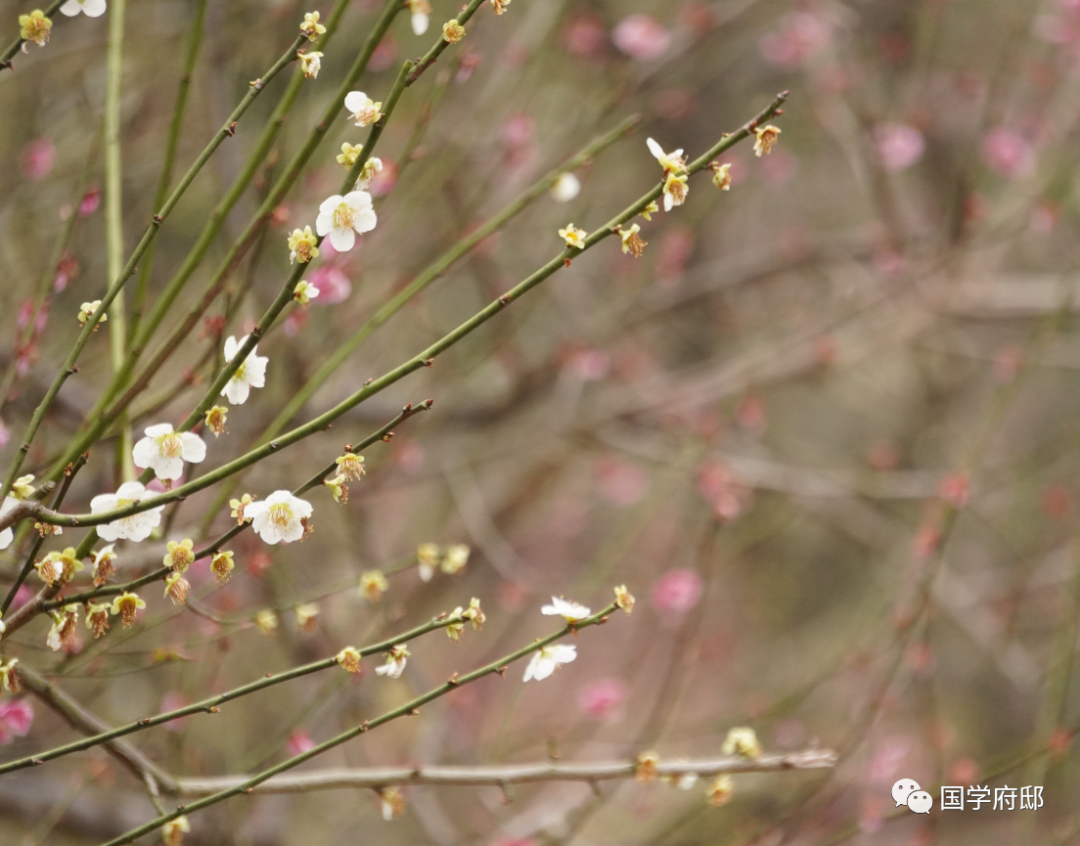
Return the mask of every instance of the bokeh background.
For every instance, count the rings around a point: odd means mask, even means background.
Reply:
[[[191,843],[272,846],[301,843],[564,844],[1064,844],[1078,840],[1075,653],[1080,605],[1080,550],[1076,545],[1078,379],[1076,154],[1080,116],[1080,4],[1073,0],[638,1],[515,0],[501,17],[482,7],[464,40],[404,95],[376,150],[386,166],[372,187],[380,225],[349,254],[325,254],[310,276],[322,294],[307,310],[291,309],[258,348],[270,358],[267,386],[234,411],[200,471],[242,454],[366,319],[455,243],[598,135],[638,112],[641,126],[575,171],[582,191],[565,202],[545,191],[362,342],[291,418],[306,421],[442,336],[562,249],[556,230],[571,221],[590,232],[651,187],[660,174],[645,137],[696,156],[790,88],[778,149],[756,159],[747,142],[728,153],[735,182],[725,194],[697,175],[685,205],[642,224],[647,250],[635,261],[607,240],[424,369],[243,476],[237,492],[291,488],[410,403],[433,397],[435,406],[365,452],[368,474],[342,506],[313,490],[316,532],[303,543],[271,549],[247,532],[234,545],[239,574],[219,590],[201,563],[192,570],[197,612],[175,608],[153,587],[140,625],[59,656],[44,648],[45,620],[2,643],[112,725],[400,631],[479,596],[489,623],[455,646],[439,634],[418,641],[401,680],[323,673],[133,738],[138,748],[178,777],[253,772],[553,629],[538,608],[555,593],[601,608],[624,581],[638,597],[637,611],[578,637],[579,659],[539,684],[488,678],[307,766],[603,760],[655,749],[663,759],[716,755],[730,726],[751,725],[771,752],[825,746],[843,755],[835,771],[737,776],[731,804],[710,809],[702,791],[634,784],[519,786],[510,802],[497,788],[409,788],[404,816],[385,824],[371,790],[239,799],[194,816]],[[77,309],[106,290],[100,135],[108,16],[59,20],[47,49],[33,47],[0,77],[0,362],[12,375],[1,411],[5,461],[77,333]],[[288,276],[287,232],[309,223],[343,176],[333,155],[364,136],[341,115],[229,284],[134,405],[134,427],[183,419],[220,361],[221,335],[248,332]],[[134,0],[127,9],[122,135],[125,238],[130,251],[150,216],[194,3]],[[92,845],[153,817],[142,786],[99,750],[0,780],[0,841]],[[211,1],[177,159],[184,169],[294,34],[305,4]],[[378,4],[359,0],[349,7],[316,80],[306,82],[270,154],[162,327],[159,340],[182,318],[283,165],[307,137],[374,21]],[[170,278],[241,167],[287,83],[283,76],[263,93],[163,226],[149,280],[151,300]],[[1039,811],[935,811],[926,819],[894,807],[889,788],[900,777],[937,785],[1045,786]],[[27,467],[40,470],[70,440],[110,374],[107,332],[94,337],[34,445]],[[33,696],[0,701],[0,759],[23,756],[76,736]],[[162,538],[121,550],[127,575],[158,566],[165,539],[214,538],[230,525],[214,490],[183,502]],[[418,38],[400,15],[357,88],[383,100],[402,61],[425,52],[457,5],[433,0],[432,30]],[[65,507],[75,512],[118,481],[110,439],[96,446]],[[422,542],[470,545],[464,572],[422,583],[412,563]],[[361,571],[394,571],[378,605],[356,594]],[[315,631],[298,630],[293,608],[318,602]],[[23,6],[0,0],[6,42]],[[252,621],[270,607],[280,625],[264,636]],[[6,579],[22,564],[15,546],[0,559]],[[73,214],[71,236],[54,266],[56,238]],[[41,279],[47,305],[34,316]]]

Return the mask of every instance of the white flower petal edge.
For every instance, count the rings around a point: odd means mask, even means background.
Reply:
[[[591,612],[590,608],[574,602],[553,596],[552,599],[552,604],[543,606],[541,612],[546,615],[557,615],[562,616],[569,622],[576,622],[589,616]]]
[[[534,654],[525,671],[523,681],[536,680],[543,680],[552,675],[557,667],[571,662],[576,659],[576,646],[572,645],[555,644],[544,647]]]
[[[139,542],[149,537],[151,533],[160,523],[163,505],[97,527],[97,534],[103,541],[112,542],[123,539]],[[153,495],[140,482],[126,482],[120,486],[115,494],[104,494],[94,497],[90,504],[92,513],[99,514],[127,506]]]
[[[261,388],[265,386],[265,376],[268,358],[264,356],[257,356],[257,345],[251,351],[221,392],[234,405],[243,404],[248,399],[251,387]],[[230,336],[225,342],[224,355],[226,362],[231,362],[249,336],[245,336],[238,341],[234,336]]]
[[[411,17],[412,28],[415,35],[422,35],[426,33],[429,23],[429,15],[422,13],[413,13]]]
[[[0,517],[5,516],[19,505],[19,500],[12,497],[5,497],[3,502],[0,506]],[[13,529],[9,527],[0,532],[0,550],[8,548],[12,543],[14,538]]]
[[[182,475],[184,462],[200,463],[206,457],[206,446],[199,437],[190,433],[177,433],[170,424],[158,424],[145,429],[146,436],[135,444],[132,454],[135,465],[141,468],[151,468],[159,479],[170,481],[178,479]]]
[[[60,9],[61,13],[67,16],[75,16],[81,13],[85,14],[89,17],[95,18],[100,16],[105,13],[107,6],[106,0],[68,0]]]
[[[304,535],[305,529],[302,521],[312,514],[313,508],[310,503],[294,496],[287,490],[278,490],[264,500],[252,502],[245,507],[244,515],[252,520],[252,527],[266,544],[275,545],[280,542],[290,543],[301,539]]]

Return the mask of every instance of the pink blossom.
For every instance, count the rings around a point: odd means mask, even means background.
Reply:
[[[477,50],[470,48],[460,57],[457,71],[454,80],[456,84],[463,84],[471,77],[482,60],[482,54]],[[504,64],[512,65],[515,60],[516,52],[510,45],[505,49],[500,57]]]
[[[939,487],[939,496],[954,507],[960,509],[966,507],[970,494],[970,480],[966,474],[957,472],[946,475],[942,480]]]
[[[1026,138],[1016,131],[1008,127],[1000,126],[990,131],[984,139],[982,148],[985,161],[989,167],[1003,177],[1009,178],[1026,177],[1034,171],[1035,165],[1034,148]]]
[[[639,61],[650,61],[660,58],[669,48],[671,41],[670,33],[653,17],[643,14],[632,14],[625,18],[615,27],[612,36],[615,46],[623,53]]]
[[[682,278],[695,246],[695,233],[691,227],[683,225],[676,225],[665,229],[659,243],[659,254],[655,271],[658,283],[666,287],[677,284]]]
[[[819,52],[829,40],[830,30],[828,23],[815,14],[804,11],[796,11],[788,14],[783,17],[778,28],[762,37],[759,42],[759,53],[766,62],[782,70],[793,70],[797,69]]]
[[[295,337],[306,328],[309,318],[309,313],[305,310],[297,309],[293,309],[287,316],[284,322],[283,328],[287,337],[291,338]]]
[[[567,360],[567,369],[579,380],[585,382],[599,381],[606,377],[610,369],[611,364],[610,357],[605,351],[594,349],[585,349],[574,352]]]
[[[607,35],[602,18],[594,14],[584,13],[574,16],[562,31],[562,40],[564,48],[569,52],[576,55],[589,58],[601,56],[607,51]]]
[[[90,186],[80,201],[78,208],[78,213],[80,217],[88,217],[94,213],[99,207],[101,199],[101,190],[96,184]]]
[[[52,140],[46,136],[41,136],[30,142],[23,151],[22,162],[24,175],[31,180],[38,181],[45,178],[51,171],[55,163],[56,149]]]
[[[658,610],[666,614],[682,614],[692,609],[700,600],[703,588],[702,578],[696,571],[688,569],[675,569],[669,571],[659,578],[652,586],[650,593],[651,600]]]
[[[407,473],[417,473],[423,468],[425,461],[425,452],[420,443],[414,440],[407,440],[399,443],[395,458],[401,469]]]
[[[308,278],[311,284],[319,290],[319,297],[314,301],[314,305],[328,305],[341,303],[351,295],[351,281],[343,270],[336,267],[323,265],[312,272]]]
[[[34,310],[34,301],[31,297],[21,301],[17,314],[17,328],[20,330],[24,329],[29,323]]]
[[[901,171],[909,167],[920,159],[925,149],[925,142],[922,134],[915,128],[905,124],[884,124],[873,129],[873,138],[882,167],[890,171]]]
[[[398,55],[398,46],[396,41],[393,36],[388,34],[380,42],[372,54],[368,64],[369,69],[376,72],[385,70],[396,64],[396,60]]]
[[[618,679],[600,679],[589,683],[581,690],[578,701],[580,709],[587,715],[595,719],[602,720],[617,716],[627,695],[626,685]]]
[[[891,784],[898,773],[898,769],[901,763],[910,751],[910,744],[907,740],[897,737],[892,737],[884,741],[873,750],[867,766],[866,777],[873,784]]]
[[[629,506],[641,500],[647,492],[649,485],[649,478],[646,472],[636,465],[616,457],[600,459],[596,468],[597,484],[599,491],[604,498],[618,506]]]
[[[755,395],[747,395],[740,402],[735,413],[736,421],[740,428],[756,436],[764,434],[768,424],[765,406],[761,398]]]
[[[701,495],[712,505],[714,513],[718,520],[729,521],[738,518],[750,503],[750,491],[721,460],[714,460],[707,463],[701,470],[698,484]]]
[[[34,712],[30,703],[23,699],[11,701],[0,702],[0,744],[10,744],[16,736],[20,737],[25,736],[29,733],[34,717]]]
[[[287,751],[290,756],[294,756],[299,755],[312,749],[316,745],[314,741],[306,731],[300,729],[291,733],[288,738],[287,745]]]
[[[535,141],[535,121],[527,113],[519,112],[509,116],[502,126],[501,135],[503,144],[513,149],[517,149],[532,145]]]
[[[382,159],[383,166],[382,170],[374,175],[368,190],[373,197],[382,197],[386,195],[395,187],[399,170],[397,165],[392,159],[386,158]]]

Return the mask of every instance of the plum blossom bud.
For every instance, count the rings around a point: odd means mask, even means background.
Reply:
[[[418,547],[417,554],[417,558],[420,578],[425,582],[430,581],[439,563],[441,556],[440,548],[435,543],[423,543]]]
[[[415,35],[422,35],[427,31],[429,23],[429,17],[431,13],[431,6],[428,0],[407,0],[407,4],[411,17],[411,24]]]
[[[300,31],[306,35],[310,41],[315,41],[318,37],[326,32],[326,27],[319,23],[320,14],[317,10],[313,12],[305,13],[304,19],[300,26]]]
[[[456,643],[460,641],[462,635],[465,627],[463,623],[459,622],[452,622],[446,628],[446,632],[449,639]],[[455,609],[454,615],[461,614],[463,611],[462,606]]]
[[[19,15],[18,22],[21,28],[20,37],[25,41],[32,41],[40,47],[45,46],[49,39],[52,22],[41,10],[35,10],[28,15]]]
[[[381,811],[384,821],[390,821],[400,816],[404,813],[406,806],[405,798],[399,789],[395,787],[387,787],[378,791]]]
[[[373,603],[377,603],[389,586],[388,582],[381,570],[372,570],[362,573],[360,581],[359,592],[361,597],[367,599]]]
[[[317,78],[319,72],[321,68],[321,59],[324,55],[322,52],[314,51],[310,53],[298,53],[297,56],[300,62],[301,70],[305,77],[311,79]]]
[[[287,244],[290,250],[290,263],[297,261],[301,263],[306,263],[319,255],[316,236],[312,232],[310,226],[305,226],[303,230],[295,229],[289,236]]]
[[[709,805],[713,807],[721,807],[727,804],[730,800],[734,791],[734,784],[730,775],[726,774],[721,774],[711,781],[706,791],[706,795]]]
[[[755,759],[760,757],[762,753],[762,748],[753,729],[748,727],[739,727],[730,729],[722,746],[722,752],[726,755],[736,755],[743,758]]]
[[[305,280],[302,280],[294,287],[293,298],[297,303],[303,307],[307,307],[311,300],[317,298],[320,290]]]
[[[335,501],[342,504],[348,501],[349,490],[345,482],[345,476],[338,475],[323,481],[323,485],[330,490]]]
[[[87,607],[86,616],[86,626],[93,631],[95,639],[104,636],[110,627],[108,619],[110,607],[108,603],[98,603],[90,602]]]
[[[410,653],[408,649],[405,645],[400,644],[392,647],[387,654],[386,662],[382,665],[376,668],[377,675],[385,675],[395,679],[400,678],[405,668]]]
[[[101,306],[101,299],[89,302],[85,302],[80,306],[80,310],[78,314],[78,319],[81,324],[85,325],[87,322]],[[95,325],[93,331],[97,331],[99,325],[108,320],[108,315],[103,313],[98,321]]]
[[[278,617],[274,610],[270,609],[263,609],[257,613],[254,622],[260,634],[268,637],[272,635],[278,626]]]
[[[168,598],[176,605],[181,606],[186,604],[186,600],[190,587],[190,583],[182,576],[180,572],[173,572],[166,580],[166,588],[163,596]]]
[[[215,554],[212,559],[211,566],[211,570],[215,577],[218,583],[223,585],[228,582],[231,577],[235,565],[233,561],[233,551],[222,551]]]
[[[654,200],[649,202],[647,206],[641,211],[640,215],[649,222],[652,218],[651,215],[659,211],[659,207],[656,201]]]
[[[501,15],[506,12],[511,0],[490,0],[490,2],[496,15]]]
[[[753,149],[756,156],[768,155],[772,150],[777,141],[781,131],[779,128],[773,125],[769,125],[755,129],[755,143]]]
[[[350,646],[341,650],[336,656],[335,660],[341,668],[351,673],[359,673],[361,669],[361,653],[355,648]]]
[[[163,825],[162,830],[162,836],[165,846],[182,846],[184,834],[190,833],[190,825],[186,816],[180,816],[175,819],[171,820]],[[319,15],[316,11],[315,16]]]
[[[138,610],[145,608],[146,604],[137,594],[130,592],[125,592],[113,601],[111,608],[111,614],[120,616],[124,628],[130,627],[135,621]]]
[[[212,431],[216,438],[226,431],[227,407],[221,406],[214,406],[206,412],[205,419],[206,426]]]
[[[365,475],[364,460],[364,456],[348,452],[336,459],[335,462],[338,467],[339,474],[350,480],[358,481]]]
[[[185,572],[195,559],[193,551],[193,540],[185,539],[180,542],[170,541],[167,545],[167,553],[163,560],[164,565],[179,573]]]
[[[471,621],[474,630],[478,631],[482,630],[483,625],[486,620],[486,616],[481,608],[479,598],[473,597],[470,601],[469,608],[462,613],[462,617]]]
[[[649,783],[655,781],[657,777],[657,766],[661,760],[656,752],[650,751],[638,754],[635,758],[635,779],[641,783]]]
[[[647,243],[639,236],[640,227],[636,222],[628,229],[623,229],[620,227],[618,231],[622,244],[622,252],[632,254],[634,258],[640,258]]]
[[[346,142],[341,145],[341,153],[336,157],[336,161],[340,164],[350,167],[356,162],[360,153],[363,149],[363,145],[352,145]]]
[[[615,605],[627,613],[628,615],[631,614],[635,603],[635,598],[627,589],[626,585],[621,585],[614,588],[615,598]]]
[[[12,693],[18,693],[21,689],[17,673],[15,669],[19,659],[13,658],[4,663],[0,663],[0,689],[5,689]]]
[[[450,44],[459,43],[465,36],[466,32],[464,27],[455,19],[452,19],[443,25],[443,39]]]
[[[441,568],[444,573],[448,575],[453,575],[464,569],[469,559],[470,554],[470,550],[468,546],[463,544],[455,544],[447,547],[441,562]]]
[[[92,568],[94,583],[95,587],[100,587],[106,583],[116,571],[112,562],[116,560],[117,556],[113,550],[115,545],[109,544],[94,553],[93,570]]]
[[[581,184],[578,178],[573,173],[563,173],[556,179],[551,188],[551,193],[554,199],[559,202],[568,202],[577,197],[580,192]]]
[[[317,625],[317,618],[320,612],[319,607],[317,603],[305,603],[295,607],[295,611],[297,627],[300,631],[307,633],[313,633]]]
[[[573,223],[569,223],[566,228],[558,230],[558,234],[564,241],[567,246],[580,250],[584,248],[586,238],[588,233],[576,227]]]
[[[714,161],[709,164],[709,168],[713,175],[712,178],[713,184],[720,190],[729,191],[732,182],[732,178],[730,173],[731,163],[720,164]]]
[[[254,498],[250,494],[244,493],[241,499],[234,499],[230,500],[230,505],[232,509],[231,516],[236,519],[238,524],[241,525],[251,519],[245,512],[247,507],[254,502]]]

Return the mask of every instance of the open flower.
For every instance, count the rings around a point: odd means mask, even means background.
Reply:
[[[66,16],[76,16],[81,13],[93,18],[99,17],[106,12],[107,6],[106,0],[67,0],[60,8],[60,12]]]
[[[371,100],[364,92],[354,91],[346,95],[344,102],[345,107],[356,126],[361,127],[373,124],[382,117],[381,107],[383,103]]]
[[[659,207],[655,200],[649,202],[647,206],[640,212],[641,217],[648,221],[651,221],[651,215],[659,211]]]
[[[363,191],[368,190],[375,176],[383,171],[384,166],[382,160],[378,157],[370,157],[364,164],[354,186],[354,190]]]
[[[321,14],[317,11],[305,13],[304,19],[300,26],[300,31],[306,35],[311,42],[317,40],[318,36],[326,32],[326,27],[319,22]]]
[[[34,488],[33,483],[35,476],[31,474],[18,477],[12,485],[11,490],[11,496],[18,500],[24,500],[30,498],[34,492]]]
[[[335,250],[345,253],[354,247],[356,233],[363,234],[375,228],[377,220],[370,194],[364,191],[354,191],[344,195],[334,195],[325,200],[320,206],[320,211],[316,223],[316,228],[319,235],[328,237]]]
[[[402,645],[394,645],[387,654],[386,662],[382,665],[376,668],[377,675],[385,675],[395,679],[399,678],[402,674],[405,668],[410,653],[406,646]]]
[[[454,544],[446,548],[440,565],[443,572],[448,575],[453,575],[461,571],[467,564],[470,554],[470,549],[467,545],[461,544]]]
[[[272,636],[278,627],[279,623],[277,615],[273,609],[266,608],[259,611],[255,616],[254,623],[260,634],[266,637]]]
[[[588,233],[576,227],[573,223],[569,223],[566,228],[558,230],[558,234],[563,239],[567,246],[581,250],[585,245],[585,240]]]
[[[542,607],[541,612],[545,615],[558,615],[563,617],[569,624],[573,624],[589,616],[592,611],[587,607],[579,604],[562,598],[553,596],[551,604]]]
[[[729,191],[732,182],[732,178],[730,173],[731,163],[720,164],[715,161],[709,164],[709,168],[713,175],[712,180],[714,185],[720,190]]]
[[[165,846],[182,846],[183,838],[184,834],[190,833],[190,826],[186,816],[180,816],[175,819],[169,821],[162,826],[162,838]],[[314,14],[317,18],[318,14],[316,11]]]
[[[113,601],[111,609],[112,614],[120,616],[124,628],[130,627],[135,622],[138,610],[145,608],[146,604],[137,594],[130,592],[125,592]]]
[[[234,405],[243,404],[248,399],[251,387],[261,388],[265,386],[265,375],[268,358],[257,355],[257,345],[251,351],[245,360],[236,371],[221,392]],[[226,362],[231,362],[245,342],[249,336],[244,336],[238,341],[233,335],[225,341],[224,355]]]
[[[246,513],[247,506],[254,502],[255,498],[245,492],[240,499],[231,499],[229,503],[232,510],[231,517],[236,520],[239,526],[251,520],[251,516]]]
[[[97,527],[97,534],[103,540],[110,543],[124,538],[136,542],[144,541],[160,523],[163,505],[142,512],[130,515]],[[90,501],[91,513],[96,514],[103,513],[130,506],[154,495],[139,482],[131,481],[121,485],[115,494],[104,494],[96,496]]]
[[[188,538],[179,542],[171,541],[167,543],[167,552],[163,560],[164,565],[179,573],[185,572],[195,559],[192,540]]]
[[[614,588],[615,596],[615,605],[627,613],[628,615],[631,614],[636,600],[633,595],[629,593],[626,585],[621,585]]]
[[[336,656],[335,660],[341,668],[351,673],[359,673],[361,669],[361,653],[354,647],[349,646],[341,650]]]
[[[5,662],[0,664],[0,690],[7,690],[12,693],[18,693],[21,688],[15,667],[19,659],[13,658]]]
[[[635,258],[640,258],[644,248],[648,244],[639,236],[640,228],[639,224],[635,223],[627,229],[619,228],[619,235],[622,242],[622,252],[625,254],[630,253]]]
[[[381,570],[372,570],[362,573],[360,581],[359,590],[360,596],[367,599],[373,603],[378,602],[389,587],[388,581]]]
[[[762,747],[753,729],[748,727],[737,727],[729,730],[722,747],[723,755],[736,755],[743,758],[755,759],[760,757],[762,753]]]
[[[40,10],[35,10],[29,14],[20,15],[18,21],[20,28],[20,37],[26,41],[32,41],[42,48],[48,42],[52,25],[52,21]]]
[[[44,559],[33,564],[42,580],[48,585],[63,584],[69,581],[75,573],[85,569],[82,563],[76,556],[76,550],[70,546],[62,551],[54,551],[47,554]]]
[[[576,659],[576,645],[554,644],[543,647],[534,654],[524,673],[524,681],[546,679],[560,666],[571,662]]]
[[[311,300],[317,298],[320,290],[305,280],[301,280],[294,288],[293,299],[304,308],[309,304]]]
[[[295,606],[294,611],[296,618],[297,628],[306,633],[311,633],[315,631],[317,624],[317,619],[320,612],[320,609],[317,603],[306,603]]]
[[[190,584],[179,572],[175,572],[166,578],[164,597],[170,598],[175,605],[184,605],[190,588]]]
[[[235,566],[232,551],[222,551],[215,554],[212,559],[211,566],[211,570],[219,584],[224,584],[228,582]]]
[[[110,543],[99,550],[93,553],[93,562],[92,573],[95,586],[99,587],[105,584],[111,577],[115,571],[113,563],[117,557],[114,551],[114,545]]]
[[[441,556],[440,548],[436,544],[428,542],[420,545],[417,551],[417,558],[419,574],[422,580],[426,582],[430,580],[438,566]]]
[[[510,4],[511,0],[490,0],[492,6],[496,15],[501,15],[505,13],[509,4]]]
[[[176,432],[171,424],[164,423],[145,428],[145,436],[135,444],[132,454],[135,465],[140,468],[151,468],[159,479],[166,481],[176,480],[182,475],[184,462],[201,463],[206,457],[206,445],[198,436],[188,432]]]
[[[364,466],[364,456],[349,452],[335,459],[338,468],[339,474],[350,480],[357,481],[366,473]]]
[[[86,625],[93,631],[95,639],[99,638],[105,635],[110,627],[108,619],[110,608],[108,602],[100,603],[89,602],[87,606],[86,619]]]
[[[336,157],[336,161],[340,164],[350,167],[357,161],[359,155],[363,148],[363,145],[352,145],[346,142],[341,145],[341,153]]]
[[[406,0],[411,17],[411,24],[415,35],[422,35],[427,31],[429,23],[429,17],[431,13],[431,6],[428,0]]]
[[[734,792],[734,784],[730,775],[726,774],[720,774],[711,781],[706,790],[706,797],[709,804],[713,807],[721,807],[729,802]]]
[[[753,149],[756,156],[768,155],[771,151],[776,143],[781,132],[779,128],[773,125],[769,125],[755,129],[755,143]]]
[[[322,52],[314,51],[309,53],[297,53],[301,69],[305,77],[312,79],[317,78],[319,72],[321,68],[321,59],[324,55]]]
[[[347,503],[349,492],[347,485],[345,484],[346,480],[343,475],[337,475],[323,481],[323,485],[329,489],[335,502],[342,504]]]
[[[226,424],[228,408],[224,406],[214,406],[206,412],[205,419],[206,426],[213,432],[215,439],[226,431]]]
[[[307,518],[311,516],[313,509],[310,503],[292,495],[288,490],[278,490],[262,501],[252,502],[245,507],[244,516],[251,519],[253,528],[265,542],[272,545],[282,542],[290,543],[301,539],[305,534]]]
[[[448,43],[452,44],[460,42],[465,36],[466,32],[465,28],[456,19],[452,19],[443,25],[443,39]]]
[[[77,643],[76,628],[80,606],[76,604],[64,605],[61,610],[51,612],[53,624],[46,638],[46,645],[54,652],[73,647]]]
[[[674,206],[682,205],[685,201],[686,196],[688,192],[688,177],[686,173],[681,173],[669,172],[666,177],[663,189],[664,199],[664,208],[665,212],[669,212]]]
[[[406,801],[402,792],[399,788],[390,786],[377,791],[380,805],[380,810],[384,821],[388,822],[404,814],[406,807]]]
[[[307,263],[320,254],[316,245],[317,241],[309,226],[305,226],[303,230],[294,229],[288,239],[287,243],[290,250],[290,264],[297,260],[301,263]]]
[[[649,150],[661,165],[665,173],[669,173],[673,172],[678,173],[685,172],[686,168],[686,160],[683,154],[683,149],[678,149],[671,153],[666,153],[654,139],[648,137],[647,144]]]
[[[85,325],[101,305],[101,300],[82,303],[78,316],[79,323]],[[99,324],[107,321],[108,315],[103,313],[93,329],[96,333]]]

